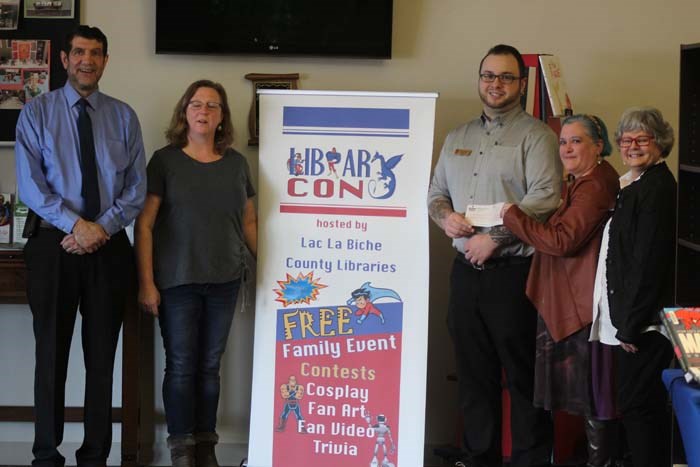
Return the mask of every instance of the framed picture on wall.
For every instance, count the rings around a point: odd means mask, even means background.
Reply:
[[[21,110],[27,102],[36,97],[49,91],[50,69],[50,56],[51,44],[49,40],[0,40],[0,110],[14,109]]]
[[[11,145],[15,139],[15,130],[21,109],[32,99],[63,86],[66,80],[66,74],[60,59],[60,51],[68,33],[74,30],[79,23],[80,11],[80,0],[61,0],[53,3],[61,12],[55,11],[51,14],[61,15],[63,11],[70,11],[70,16],[51,16],[25,17],[17,30],[4,31],[0,37],[0,145]],[[26,0],[24,4],[25,11],[40,1]],[[46,22],[44,18],[53,18]],[[6,3],[0,0],[0,4]]]
[[[0,0],[0,30],[16,30],[18,26],[19,11],[20,9],[19,0]]]
[[[53,19],[67,19],[75,17],[74,6],[74,0],[59,0],[55,1],[45,0],[25,0],[24,5],[24,18],[30,18]]]
[[[263,89],[298,89],[299,73],[285,74],[272,74],[250,73],[245,75],[245,78],[253,82],[253,97],[248,120],[250,137],[248,143],[249,146],[257,146],[259,139],[259,100],[257,91]]]

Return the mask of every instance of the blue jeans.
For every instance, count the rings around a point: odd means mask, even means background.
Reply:
[[[166,365],[163,386],[163,396],[169,435],[180,435],[215,431],[220,388],[220,378],[219,374],[221,358],[225,349],[231,325],[240,284],[240,280],[219,284],[189,284],[161,290],[161,304],[159,314],[159,321],[166,354]]]

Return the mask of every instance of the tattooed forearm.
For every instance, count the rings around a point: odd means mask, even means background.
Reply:
[[[491,228],[488,233],[491,239],[500,246],[505,246],[514,243],[518,238],[512,233],[509,230],[505,225],[499,225]]]
[[[442,227],[442,223],[443,219],[453,212],[452,204],[449,199],[443,198],[437,198],[430,203],[429,208],[429,216],[438,226]]]

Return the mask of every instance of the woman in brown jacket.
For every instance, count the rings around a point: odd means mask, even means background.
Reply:
[[[542,224],[528,216],[515,205],[506,204],[503,209],[504,223],[518,238],[536,248],[527,284],[527,294],[539,313],[535,373],[535,405],[550,410],[562,410],[585,417],[589,448],[588,466],[605,466],[610,454],[608,449],[600,449],[601,426],[596,420],[614,418],[609,402],[612,396],[609,388],[598,389],[599,383],[593,376],[599,365],[607,366],[612,357],[609,349],[604,349],[602,361],[598,353],[604,348],[597,343],[589,343],[595,273],[603,226],[609,217],[619,189],[618,174],[612,166],[602,159],[612,152],[606,128],[601,118],[588,115],[576,115],[564,119],[560,136],[560,157],[569,177],[562,189],[562,199],[559,207],[546,223]]]

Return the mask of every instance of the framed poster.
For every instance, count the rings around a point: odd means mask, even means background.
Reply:
[[[51,44],[49,40],[0,40],[0,110],[21,110],[27,102],[36,97],[49,91],[50,69],[50,56]]]
[[[62,7],[69,3],[73,16],[49,21],[33,17],[21,18],[17,30],[3,31],[0,35],[0,92],[4,98],[0,105],[0,145],[11,145],[15,139],[15,128],[21,109],[27,101],[41,94],[62,87],[66,80],[66,74],[60,59],[60,50],[67,34],[79,24],[80,0],[62,0]],[[28,3],[37,3],[30,0],[26,0],[25,9]],[[0,0],[0,4],[6,3]]]

